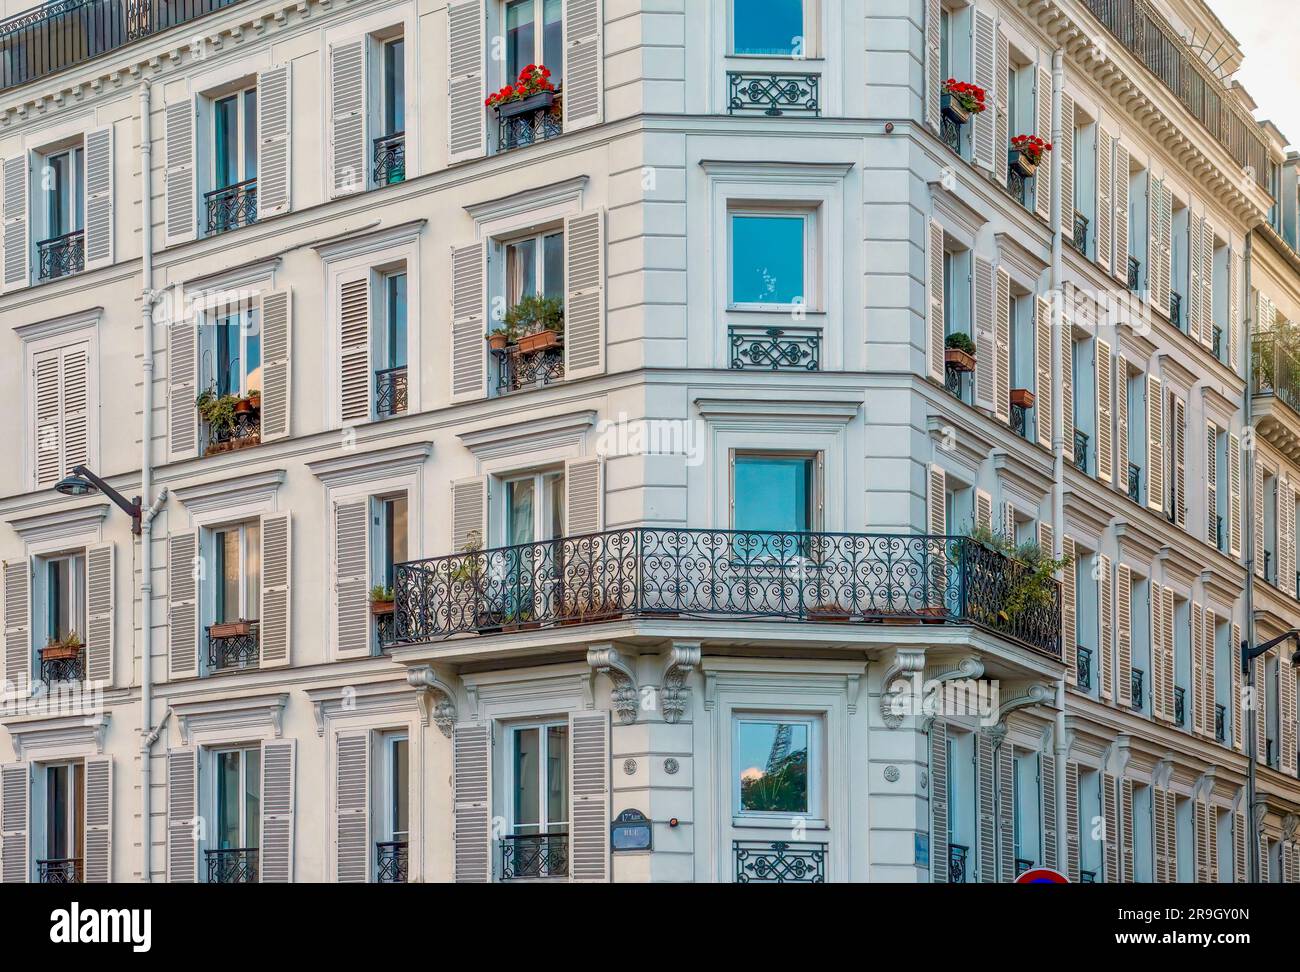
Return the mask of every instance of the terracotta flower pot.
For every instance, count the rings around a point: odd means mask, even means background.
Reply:
[[[960,372],[974,372],[976,365],[976,359],[974,355],[956,348],[945,348],[945,364],[950,367]]]
[[[40,651],[41,659],[46,660],[67,660],[75,658],[82,652],[82,645],[67,645],[59,643],[45,646]]]
[[[494,333],[487,336],[488,345],[491,350],[497,352],[505,350],[509,343],[508,336],[503,333]]]
[[[1027,409],[1033,407],[1035,400],[1035,395],[1030,389],[1017,388],[1010,391],[1010,403],[1014,406]]]
[[[371,602],[370,606],[372,615],[380,616],[394,613],[395,607],[395,600],[377,600]]]
[[[808,609],[808,619],[812,621],[833,622],[847,622],[850,618],[849,612],[838,605],[831,604],[827,605],[816,605]]]
[[[250,622],[243,620],[238,621],[212,624],[209,634],[213,638],[223,638],[240,637],[248,635],[251,630]]]
[[[250,413],[253,409],[251,398],[241,398],[234,404],[234,411],[238,414],[245,414]]]
[[[537,332],[523,336],[518,340],[517,345],[521,353],[532,353],[551,349],[559,345],[560,337],[558,333],[547,328]]]

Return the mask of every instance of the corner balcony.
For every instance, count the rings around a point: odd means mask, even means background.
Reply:
[[[676,619],[707,622],[766,621],[894,625],[960,625],[977,627],[1052,659],[1061,659],[1060,587],[1032,588],[1030,569],[963,536],[752,532],[690,529],[634,528],[407,562],[396,567],[396,646],[440,641],[453,636],[486,635],[638,619]]]
[[[1251,345],[1251,384],[1254,423],[1259,435],[1294,461],[1300,461],[1300,331],[1289,327],[1280,327],[1253,334]]]

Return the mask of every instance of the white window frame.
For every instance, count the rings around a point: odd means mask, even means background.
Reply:
[[[377,765],[379,770],[377,782],[379,792],[375,801],[379,826],[375,827],[376,842],[406,841],[409,847],[411,831],[397,832],[393,826],[396,813],[395,793],[396,767],[395,745],[401,741],[407,744],[407,826],[413,825],[411,813],[414,802],[411,791],[411,774],[413,747],[408,728],[374,731],[379,750]]]
[[[201,751],[204,758],[201,777],[208,787],[206,796],[200,793],[200,805],[209,808],[211,825],[199,850],[216,849],[220,829],[219,768],[220,756],[236,752],[240,754],[240,777],[239,822],[240,846],[232,849],[256,849],[260,851],[262,835],[260,813],[264,797],[261,784],[262,755],[260,743],[232,743],[206,747]],[[259,765],[257,785],[259,818],[256,822],[258,833],[258,842],[255,846],[248,844],[249,824],[246,799],[248,766],[247,753],[256,751],[259,755]],[[202,869],[205,876],[207,868]]]
[[[736,493],[735,472],[737,458],[766,458],[807,460],[813,462],[813,476],[811,488],[808,532],[821,532],[823,528],[825,456],[822,450],[790,450],[751,448],[734,448],[729,451],[729,469],[728,492],[729,501],[728,524],[729,529],[737,529],[735,522],[735,499]]]
[[[85,761],[81,758],[53,760],[36,764],[38,769],[32,795],[31,806],[32,839],[30,843],[33,861],[68,859],[50,857],[50,835],[47,823],[49,811],[48,799],[49,785],[49,773],[54,770],[66,769],[68,774],[68,816],[67,827],[68,857],[75,858],[78,835],[82,840],[84,861],[84,820],[81,814],[75,812],[77,798],[75,768],[81,768],[82,801],[84,805],[85,777]]]
[[[491,527],[495,525],[498,542],[493,546],[510,546],[510,507],[509,488],[512,483],[532,480],[534,488],[534,508],[533,543],[543,543],[558,539],[560,536],[550,536],[549,514],[554,491],[559,488],[562,518],[567,497],[564,491],[566,483],[564,465],[551,465],[545,467],[517,472],[501,472],[494,475],[497,488],[489,491],[496,494],[495,509],[489,512],[489,534],[493,532]]]
[[[562,260],[566,255],[564,245],[564,223],[560,222],[524,233],[501,238],[496,241],[501,256],[502,276],[502,285],[500,291],[504,310],[509,310],[513,306],[510,291],[509,252],[511,247],[531,240],[535,243],[534,262],[534,281],[538,287],[544,287],[545,265],[545,256],[544,247],[546,238],[558,235],[561,241],[561,250]],[[561,291],[556,296],[564,300],[564,266],[562,262],[561,271]],[[517,299],[521,299],[529,295],[522,292]],[[544,294],[544,290],[540,289],[534,292],[539,295]]]
[[[230,187],[218,185],[217,162],[217,138],[216,129],[217,105],[233,97],[236,101],[236,123],[238,135],[236,141],[236,170],[238,177],[232,185],[238,185],[254,177],[248,176],[246,164],[248,149],[246,142],[248,119],[247,93],[252,90],[254,101],[253,112],[256,117],[256,104],[260,96],[255,75],[251,80],[246,78],[228,87],[204,95],[207,102],[206,136],[208,140],[207,163],[208,192]],[[260,140],[261,134],[258,129],[253,148],[254,164],[260,168],[260,159],[258,155],[256,142]]]
[[[233,521],[202,526],[200,533],[200,548],[205,562],[215,565],[218,534],[238,531],[240,552],[239,573],[239,609],[235,617],[241,620],[262,620],[250,617],[249,608],[253,607],[250,586],[252,575],[249,562],[250,544],[248,528],[256,523],[259,529],[258,563],[259,567],[258,582],[259,600],[261,591],[260,536],[260,518],[247,518]],[[214,570],[210,570],[201,585],[201,615],[204,620],[201,628],[216,623],[216,592],[221,579]],[[257,607],[260,616],[260,603]]]
[[[216,336],[220,319],[238,313],[241,317],[239,328],[239,385],[238,394],[247,395],[254,389],[247,366],[247,345],[252,320],[256,317],[259,342],[263,338],[259,294],[241,294],[234,302],[225,302],[223,293],[216,291],[195,307],[198,329],[198,380],[200,392],[217,384],[216,362]],[[259,351],[260,356],[257,371],[260,376],[265,364],[265,349],[263,344]],[[205,364],[205,355],[210,363]],[[256,387],[260,390],[260,380]]]
[[[32,600],[34,644],[38,647],[46,643],[52,635],[49,622],[50,603],[49,584],[49,568],[52,563],[60,561],[81,561],[79,570],[75,568],[70,574],[73,584],[74,603],[79,600],[78,619],[81,625],[73,628],[85,644],[87,637],[86,625],[88,616],[87,599],[88,590],[87,557],[85,547],[35,555],[36,567]]]
[[[44,170],[58,157],[67,156],[69,160],[68,171],[71,181],[68,200],[72,225],[65,233],[84,231],[86,191],[85,154],[84,138],[80,136],[71,141],[66,141],[44,149],[34,150],[34,181],[38,188],[36,212],[32,221],[36,243],[57,237],[50,219],[49,206],[51,190],[45,187]],[[79,190],[81,205],[75,205]],[[39,274],[39,267],[33,267],[34,274]]]
[[[737,201],[727,207],[726,222],[726,285],[725,296],[726,310],[762,313],[777,313],[787,317],[794,311],[806,312],[822,306],[821,292],[819,206],[794,203],[759,204],[756,200],[743,204]],[[735,270],[733,219],[737,217],[797,218],[803,221],[803,283],[801,300],[785,303],[736,302],[733,290]]]
[[[731,752],[731,814],[735,825],[747,823],[770,826],[783,824],[795,818],[820,821],[825,819],[826,750],[824,713],[772,710],[758,708],[738,707],[731,712],[730,738]],[[808,777],[807,808],[802,812],[777,812],[744,810],[741,803],[740,728],[746,724],[769,724],[784,723],[803,725],[808,729]]]
[[[725,35],[726,57],[742,60],[766,60],[794,62],[820,58],[822,46],[820,42],[821,0],[802,0],[803,23],[802,30],[803,45],[801,53],[785,54],[744,54],[735,52],[735,0],[724,0],[726,27]]]
[[[518,835],[517,830],[521,825],[515,818],[516,777],[515,772],[518,733],[533,729],[538,730],[539,746],[539,816],[536,836],[568,833],[572,807],[567,808],[569,812],[563,821],[551,824],[548,819],[546,774],[548,757],[546,737],[546,730],[553,727],[564,727],[566,734],[566,789],[565,800],[567,805],[570,798],[567,791],[571,778],[572,739],[568,731],[569,725],[567,718],[542,718],[534,720],[510,723],[505,726],[507,742],[503,748],[505,756],[505,806],[506,832],[510,835]],[[552,827],[562,828],[555,831]]]
[[[99,357],[98,327],[101,310],[89,314],[57,319],[15,329],[23,342],[23,381],[24,425],[27,441],[23,454],[24,480],[31,489],[36,489],[37,468],[36,429],[36,386],[35,377],[36,359],[45,353],[85,343],[87,351],[87,465],[93,468],[98,464],[100,432]]]
[[[555,66],[544,63],[544,22],[545,0],[532,0],[534,11],[534,47],[531,62],[537,65],[544,65],[554,72]],[[507,60],[504,51],[496,67],[496,85],[489,84],[489,90],[495,90],[505,83],[514,83],[518,76],[511,77],[507,64]],[[507,8],[512,0],[499,0],[495,5],[494,15],[500,25],[500,35],[504,42],[507,26]],[[563,7],[561,17],[561,36],[564,32]]]

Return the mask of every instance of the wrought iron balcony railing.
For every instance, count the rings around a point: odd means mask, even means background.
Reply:
[[[208,643],[207,664],[209,671],[219,671],[236,670],[257,667],[260,659],[260,643],[258,622],[251,621],[247,623],[247,632],[214,636],[211,627],[206,629]]]
[[[209,236],[255,223],[257,219],[257,179],[253,178],[236,184],[214,190],[205,194],[206,220],[206,231]]]
[[[728,331],[732,369],[740,370],[793,371],[817,371],[820,367],[821,329],[813,327],[771,327],[730,325]]]
[[[1129,462],[1128,468],[1127,489],[1127,495],[1130,500],[1136,503],[1140,503],[1141,476],[1141,467]]]
[[[1216,359],[1222,360],[1223,356],[1223,331],[1221,327],[1217,325],[1212,325],[1212,338],[1211,347],[1212,353]]]
[[[1013,165],[1008,168],[1007,188],[1009,194],[1025,208],[1032,208],[1032,201],[1029,192],[1031,181],[1027,178]]]
[[[73,656],[65,658],[55,657],[46,658],[42,655],[40,659],[40,678],[48,685],[60,682],[82,682],[85,677],[85,648]]]
[[[1175,686],[1174,691],[1174,711],[1175,723],[1180,726],[1186,726],[1186,720],[1185,687]]]
[[[1090,691],[1092,687],[1092,650],[1083,646],[1076,646],[1076,682],[1078,687],[1085,691]]]
[[[958,884],[967,883],[968,875],[968,861],[970,848],[964,845],[949,843],[949,883]]]
[[[407,883],[408,841],[376,842],[377,867],[376,874],[377,883]]]
[[[203,851],[205,855],[207,882],[212,883],[258,883],[258,848],[228,848]]]
[[[820,76],[816,74],[751,72],[728,72],[728,114],[760,112],[768,116],[780,116],[786,114],[808,114],[816,116],[820,114],[819,88]]]
[[[958,156],[962,156],[962,125],[945,112],[941,116],[941,136],[946,145]]]
[[[1215,715],[1214,731],[1216,741],[1222,743],[1226,741],[1226,710],[1224,705],[1216,703],[1214,707]]]
[[[1186,331],[1186,324],[1183,318],[1182,309],[1183,299],[1181,294],[1175,291],[1170,291],[1169,317],[1171,323],[1180,330]]]
[[[775,883],[779,884],[800,883],[824,883],[826,879],[827,844],[814,842],[778,841],[756,841],[734,840],[733,845],[736,883]]]
[[[492,352],[496,359],[498,376],[497,387],[498,395],[546,385],[563,379],[565,374],[565,359],[564,348],[561,344],[537,351],[523,352],[515,345]]]
[[[1097,883],[1097,872],[1092,870],[1081,870],[1080,875],[1080,883]]]
[[[396,639],[395,613],[390,612],[381,614],[373,615],[376,629],[376,640],[380,653],[386,652]]]
[[[376,186],[381,186],[404,182],[405,167],[404,130],[374,138],[373,169],[373,180]]]
[[[1083,214],[1075,211],[1073,222],[1073,232],[1069,242],[1079,253],[1087,256],[1087,243],[1089,224],[1089,219]]]
[[[407,411],[408,372],[406,366],[402,366],[375,371],[375,413],[382,418],[403,414]]]
[[[1073,437],[1073,465],[1082,472],[1087,473],[1088,469],[1088,450],[1089,436],[1084,432],[1076,428]]]
[[[1137,711],[1142,711],[1145,703],[1144,690],[1144,671],[1133,667],[1130,671],[1130,703],[1132,708]]]
[[[1127,285],[1129,290],[1136,292],[1139,288],[1141,262],[1135,257],[1130,256],[1128,259],[1127,276]]]
[[[206,451],[208,455],[260,444],[260,409],[255,408],[247,411],[236,411],[229,425],[207,425],[208,445]]]
[[[1036,862],[1029,859],[1019,858],[1015,858],[1015,870],[1017,875],[1021,874],[1028,870],[1032,869],[1036,866]]]
[[[1028,410],[1025,406],[1017,404],[1013,402],[1010,406],[1010,415],[1012,431],[1017,435],[1023,438],[1029,439],[1029,433],[1027,421],[1028,417]]]
[[[498,129],[497,150],[503,152],[530,145],[563,135],[563,118],[561,97],[558,93],[553,102],[542,104],[533,110],[517,111],[505,106],[498,111]]]
[[[37,243],[38,263],[38,279],[42,281],[50,280],[69,275],[82,271],[85,265],[84,252],[84,230],[75,230],[63,235],[42,241]]]
[[[1294,411],[1300,412],[1300,329],[1287,326],[1253,334],[1251,339],[1252,367],[1252,394],[1277,397]]]
[[[1031,569],[963,536],[757,532],[660,528],[633,528],[543,542],[470,552],[398,564],[395,569],[397,641],[425,642],[463,633],[492,633],[521,626],[568,625],[643,617],[677,617],[706,620],[820,621],[975,625],[1057,659],[1061,658],[1060,585],[1033,580]]]
[[[567,876],[569,865],[569,833],[547,833],[527,835],[506,835],[500,841],[501,865],[501,880],[554,878]]]
[[[55,859],[37,860],[38,883],[47,884],[73,884],[82,883],[82,858],[66,858],[64,859]]]

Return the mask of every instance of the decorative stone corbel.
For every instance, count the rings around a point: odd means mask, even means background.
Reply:
[[[925,653],[923,649],[900,648],[896,652],[893,662],[885,672],[881,682],[880,709],[883,722],[889,729],[897,729],[902,723],[904,718],[902,714],[894,711],[893,701],[898,695],[891,691],[894,682],[902,676],[919,673],[924,670],[925,660]]]
[[[671,724],[677,723],[686,710],[687,692],[685,685],[688,674],[699,665],[701,658],[701,648],[699,642],[676,642],[671,647],[667,663],[661,681],[660,705],[664,720]]]
[[[1014,696],[1000,704],[995,724],[985,730],[992,740],[995,751],[1001,746],[1006,737],[1008,730],[1007,720],[1010,713],[1019,709],[1047,703],[1054,698],[1054,690],[1051,685],[1036,683],[1028,686],[1023,695]]]
[[[417,697],[421,713],[422,724],[427,726],[431,719],[447,739],[451,737],[453,727],[456,721],[456,710],[454,689],[440,678],[431,666],[418,666],[407,671],[407,680],[410,685],[420,690]]]
[[[613,682],[612,704],[615,712],[622,723],[630,724],[636,721],[639,698],[639,691],[634,672],[612,644],[589,647],[586,660],[593,671],[593,675],[605,674]]]

